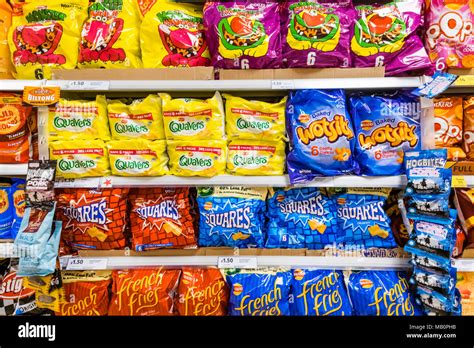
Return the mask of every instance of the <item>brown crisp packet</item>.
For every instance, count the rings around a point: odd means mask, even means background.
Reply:
[[[466,188],[456,188],[455,191],[455,198],[454,202],[458,212],[459,221],[466,235],[466,240],[465,249],[474,248],[474,189]]]
[[[463,146],[464,151],[467,155],[467,159],[474,160],[474,96],[470,96],[464,100],[464,121],[463,129],[464,127]]]

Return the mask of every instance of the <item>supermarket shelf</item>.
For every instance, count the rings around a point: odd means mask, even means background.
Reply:
[[[27,164],[0,164],[0,175],[3,176],[15,176],[13,175],[25,176],[27,173]]]
[[[457,269],[458,272],[474,272],[474,258],[463,258],[459,259],[456,259],[454,263],[454,265]]]
[[[14,247],[13,240],[1,240],[0,243],[0,258],[7,258],[16,257],[18,256],[16,252]]]

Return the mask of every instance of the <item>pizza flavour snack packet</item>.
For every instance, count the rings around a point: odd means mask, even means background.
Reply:
[[[16,5],[13,13],[12,24],[9,33],[9,44],[12,55],[12,59],[17,72],[16,79],[52,79],[52,69],[74,69],[78,62],[78,49],[82,26],[87,17],[88,0],[50,0],[46,3],[39,0],[35,0]]]
[[[108,155],[104,141],[100,140],[77,140],[73,141],[56,141],[50,142],[50,158],[57,161],[57,175],[66,178],[93,177],[102,176],[106,176],[110,174]]]
[[[113,271],[112,297],[109,306],[108,315],[115,316],[170,316],[174,315],[174,301],[181,272],[181,270],[164,269],[161,268],[157,269],[144,269],[122,270]]]
[[[468,160],[474,160],[474,96],[466,98],[463,103],[464,111],[463,136],[464,134],[463,141],[463,149],[467,155]]]
[[[233,140],[228,144],[227,172],[233,175],[264,175],[268,176],[273,175],[283,175],[285,166],[285,143],[282,141],[271,142],[273,141],[243,140]]]
[[[336,240],[338,228],[338,221],[336,215],[336,208],[333,200],[325,195],[317,188],[280,188],[270,189],[270,193],[267,202],[267,237],[265,247],[270,248],[297,248],[322,249],[327,245],[333,244]]]
[[[286,269],[278,269],[246,270],[243,269],[239,270],[228,270],[226,274],[226,279],[230,289],[229,308],[229,316],[285,316],[290,315],[289,301],[289,297],[291,277],[291,272]]]
[[[297,90],[290,92],[286,110],[287,120],[287,130],[290,140],[290,151],[287,157],[287,166],[291,184],[297,184],[309,182],[319,176],[333,176],[354,173],[358,173],[358,168],[353,156],[354,151],[355,135],[349,115],[347,111],[344,90]]]
[[[154,1],[154,5],[150,8],[149,12],[145,15],[140,30],[140,36],[144,68],[186,67],[205,66],[210,65],[210,58],[206,40],[205,41],[202,6],[193,4],[176,3],[168,0],[163,0],[158,2]]]
[[[145,139],[158,140],[165,139],[162,116],[161,103],[161,99],[156,95],[149,95],[142,99],[135,99],[131,101],[119,100],[107,100],[108,121],[110,125],[110,129],[113,139],[119,140],[130,139]]]
[[[199,246],[204,247],[213,247],[222,246],[242,248],[262,248],[264,244],[265,201],[267,194],[267,188],[255,188],[226,186],[216,187],[204,187],[198,188],[197,202],[198,204],[200,217],[199,224]]]
[[[308,316],[351,316],[353,313],[352,306],[345,286],[343,273],[341,271],[302,269],[293,269],[292,273],[290,299],[293,298],[290,304],[291,315]]]
[[[162,140],[158,140],[152,141],[143,139],[129,140],[116,140],[107,142],[106,146],[112,174],[120,176],[160,176],[168,173],[168,156],[166,150],[166,141]]]
[[[196,241],[195,230],[193,224],[193,217],[190,209],[189,192],[189,188],[148,188],[144,189],[134,189],[130,192],[129,201],[131,206],[130,217],[130,227],[132,235],[132,241],[133,249],[137,251],[141,251],[165,248],[187,248],[196,246]]]
[[[435,124],[435,147],[448,148],[448,159],[458,161],[466,158],[466,155],[461,147],[463,138],[463,99],[459,96],[454,96],[452,97],[445,97],[435,98],[434,102]]]
[[[104,68],[108,69],[121,68],[142,68],[142,63],[140,57],[141,53],[140,48],[140,34],[138,29],[141,22],[139,16],[137,2],[133,0],[104,0],[90,3],[88,9],[88,18],[82,28],[78,65],[79,68]]]
[[[285,97],[278,102],[272,103],[255,100],[250,100],[226,94],[222,94],[226,101],[225,105],[226,115],[225,119],[226,123],[226,132],[228,137],[233,140],[247,139],[250,140],[265,140],[272,141],[285,139],[285,105],[288,97]]]
[[[170,173],[177,176],[194,176],[211,177],[225,173],[227,154],[227,142],[224,140],[197,140],[193,141],[190,140],[186,141],[167,141],[167,148],[169,157]]]
[[[418,97],[413,96],[407,92],[394,92],[396,93],[371,95],[361,94],[350,97],[351,114],[355,131],[357,138],[355,144],[355,157],[361,169],[361,174],[370,176],[385,175],[399,175],[404,173],[403,160],[405,151],[421,149],[421,131],[420,127],[421,105]]]
[[[61,98],[58,103],[48,108],[48,122],[49,140],[53,141],[57,140],[100,139],[105,141],[110,139],[109,127],[107,117],[107,102],[105,96],[101,95],[97,95],[95,100],[91,101],[83,100],[78,100]]]
[[[208,140],[212,139],[219,140],[225,139],[224,124],[224,109],[222,99],[220,93],[216,92],[213,97],[205,100],[201,99],[185,98],[177,98],[173,99],[169,94],[161,93],[159,94],[162,100],[162,107],[164,127],[167,140],[180,140],[184,141],[197,140]]]

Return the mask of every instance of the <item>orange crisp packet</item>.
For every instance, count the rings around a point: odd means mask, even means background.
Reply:
[[[434,102],[435,130],[435,143],[436,147],[448,148],[448,158],[452,160],[464,159],[466,156],[464,152],[461,148],[463,137],[463,101],[462,97],[455,96],[445,97],[436,98]]]
[[[464,102],[464,131],[463,148],[467,155],[468,159],[474,160],[474,96],[472,96],[467,98]]]

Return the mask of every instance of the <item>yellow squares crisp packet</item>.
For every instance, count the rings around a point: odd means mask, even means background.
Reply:
[[[160,176],[168,173],[168,156],[166,150],[166,141],[162,140],[158,140],[154,141],[141,139],[135,140],[120,140],[111,141],[106,144],[108,151],[110,166],[113,175],[122,176]]]
[[[91,177],[98,176],[106,176],[110,174],[108,157],[104,142],[101,140],[77,140],[73,141],[54,141],[50,143],[50,159],[57,160],[57,176],[67,178]]]
[[[234,140],[229,143],[228,151],[227,168],[228,173],[234,175],[253,175],[258,176],[283,175],[285,163],[285,143],[281,141],[272,142],[268,141],[248,140]]]
[[[285,138],[285,109],[287,97],[276,103],[269,103],[261,101],[253,101],[238,97],[232,96],[228,94],[222,94],[226,100],[226,133],[230,139],[268,140],[273,141],[280,140]]]
[[[111,134],[113,139],[134,139],[138,138],[142,139],[159,140],[165,139],[162,116],[161,105],[161,99],[156,95],[150,95],[145,98],[133,100],[129,105],[122,100],[109,100],[107,107]]]
[[[168,141],[168,152],[170,159],[170,170],[171,174],[179,176],[197,176],[210,177],[226,173],[225,172],[227,154],[227,144],[225,140],[198,140],[194,141]]]

